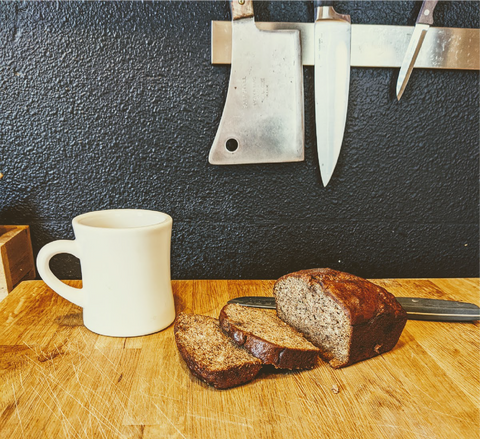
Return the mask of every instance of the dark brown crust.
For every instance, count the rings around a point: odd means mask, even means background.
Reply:
[[[241,346],[247,350],[253,355],[258,358],[265,364],[270,364],[279,369],[311,369],[315,366],[317,358],[319,354],[319,350],[308,350],[301,348],[298,349],[288,348],[266,340],[258,336],[239,328],[229,317],[226,312],[226,308],[230,305],[226,305],[221,311],[219,317],[220,326],[234,341],[237,345]]]
[[[395,347],[405,326],[407,319],[406,314],[397,313],[396,315],[388,314],[384,314],[376,317],[367,323],[353,327],[352,331],[351,346],[349,360],[344,364],[337,366],[333,360],[329,363],[335,368],[344,367],[352,364],[381,354],[389,351]]]
[[[282,277],[276,282],[279,282],[286,277],[294,277],[302,279],[309,285],[318,284],[324,293],[328,295],[342,307],[349,317],[352,325],[363,324],[370,321],[376,316],[383,313],[394,314],[406,314],[401,306],[396,300],[394,296],[383,288],[355,275],[326,268],[312,269],[295,272]]]
[[[330,354],[322,352],[320,356],[334,368],[340,368],[373,357],[390,350],[395,346],[405,326],[407,319],[407,314],[396,300],[394,296],[383,288],[364,279],[348,273],[341,272],[327,268],[304,270],[285,275],[276,282],[279,283],[284,279],[293,277],[303,280],[310,289],[314,284],[318,285],[324,293],[328,295],[340,305],[348,317],[351,325],[350,353],[346,362],[341,363]]]
[[[228,369],[221,371],[210,371],[204,368],[193,360],[186,349],[182,346],[178,346],[179,351],[186,364],[194,376],[217,389],[226,389],[238,386],[246,383],[254,379],[262,367],[262,365],[257,363],[251,363],[232,369]]]
[[[178,350],[188,367],[195,376],[206,383],[218,389],[225,389],[238,386],[246,383],[254,379],[261,369],[263,364],[253,357],[251,362],[245,362],[244,364],[226,368],[223,370],[217,370],[213,371],[208,369],[205,365],[198,363],[192,356],[188,348],[180,340],[178,333],[183,330],[184,322],[181,322],[185,315],[181,312],[175,321],[174,330],[175,338]]]

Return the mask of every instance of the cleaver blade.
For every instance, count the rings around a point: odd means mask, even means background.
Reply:
[[[303,68],[301,55],[300,32],[296,30],[259,30],[255,24],[252,0],[235,0],[231,2],[232,12],[232,48],[231,69],[226,101],[221,119],[209,156],[209,163],[216,165],[291,162],[304,160],[304,107]]]

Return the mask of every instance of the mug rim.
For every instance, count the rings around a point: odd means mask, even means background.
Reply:
[[[127,231],[144,230],[161,226],[169,226],[173,221],[171,216],[163,212],[146,209],[136,209],[129,208],[125,209],[107,209],[83,213],[73,218],[72,223],[73,226],[79,226],[94,230],[111,231]],[[144,225],[136,225],[125,227],[112,227],[87,224],[83,221],[90,218],[119,215],[120,214],[141,214],[162,217],[158,220]]]

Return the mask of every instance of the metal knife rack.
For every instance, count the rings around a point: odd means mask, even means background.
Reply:
[[[471,70],[480,70],[480,29],[450,28],[439,28],[431,27],[427,34],[415,64],[415,68]],[[400,67],[414,28],[409,26],[375,25],[352,24],[351,67],[358,67],[400,68]],[[211,64],[230,64],[231,58],[231,21],[212,21],[211,32]],[[314,52],[313,38],[314,28],[314,23],[266,22],[257,22],[257,28],[266,30],[296,29],[300,31],[302,48],[302,61],[304,66],[313,66]]]

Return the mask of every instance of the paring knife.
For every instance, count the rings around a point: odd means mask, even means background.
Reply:
[[[433,23],[433,12],[438,0],[424,0],[421,9],[417,18],[414,30],[402,63],[397,82],[396,91],[398,101],[403,94],[414,67],[415,62],[421,48],[427,32]]]
[[[350,74],[351,32],[351,23],[350,16],[338,14],[334,9],[331,2],[323,1],[314,1],[315,11],[314,36],[314,60],[315,114],[318,158],[321,177],[324,187],[328,184],[336,166],[342,145],[347,114]]]
[[[396,299],[401,305],[407,313],[409,320],[416,320],[466,322],[480,320],[480,307],[474,304],[462,302],[423,298],[401,297],[396,297]],[[234,303],[245,306],[259,308],[272,309],[276,308],[274,297],[254,296],[245,296],[236,298],[228,301],[228,303]]]

